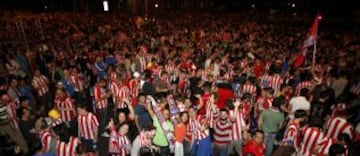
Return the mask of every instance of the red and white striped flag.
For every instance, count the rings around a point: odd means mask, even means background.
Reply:
[[[309,35],[308,36],[304,42],[301,48],[301,51],[296,57],[293,65],[295,69],[296,68],[302,65],[302,64],[305,60],[306,56],[308,52],[307,53],[307,48],[314,46],[314,50],[315,48],[317,39],[317,34],[319,21],[323,18],[322,17],[321,15],[317,15],[310,29]],[[315,54],[315,49],[314,51]]]

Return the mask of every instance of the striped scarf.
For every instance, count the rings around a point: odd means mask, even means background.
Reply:
[[[150,98],[153,108],[154,112],[167,138],[167,140],[169,144],[170,151],[174,151],[175,146],[174,143],[173,137],[173,133],[169,131],[170,128],[168,126],[163,114],[161,107],[157,104],[156,100],[152,97],[151,96],[151,100]],[[169,97],[168,100],[170,99]],[[173,101],[172,103],[174,103]]]

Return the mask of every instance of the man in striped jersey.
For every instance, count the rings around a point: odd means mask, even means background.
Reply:
[[[214,117],[215,123],[213,127],[214,131],[213,151],[213,155],[216,156],[227,156],[228,152],[227,152],[229,147],[228,147],[230,143],[230,136],[231,132],[232,124],[228,119],[229,115],[227,110],[226,109],[222,109],[218,111],[216,110],[213,119]]]
[[[347,121],[346,116],[345,110],[341,110],[343,111],[336,111],[333,115],[333,116],[329,118],[327,122],[325,123],[324,127],[326,134],[326,136],[332,138],[332,139],[336,139],[338,136],[338,135],[343,133],[348,134],[350,138],[353,138],[354,130],[352,124]]]
[[[82,143],[86,145],[89,149],[96,150],[96,144],[98,136],[98,133],[99,123],[95,115],[94,115],[86,110],[86,106],[82,104],[80,104],[77,106],[78,118],[78,135],[80,138]]]
[[[40,101],[39,101],[42,107],[47,107],[47,109],[49,109],[53,106],[51,106],[52,102],[52,98],[50,92],[49,94],[49,89],[48,84],[49,86],[49,81],[45,76],[41,74],[39,70],[37,70],[34,72],[34,76],[32,80],[32,85],[36,91]]]
[[[269,79],[269,82],[270,86],[274,91],[274,93],[276,93],[280,91],[281,85],[283,82],[282,78],[281,77],[278,73],[275,73],[271,75]]]
[[[26,154],[29,150],[28,146],[22,134],[19,129],[15,129],[12,127],[11,126],[7,109],[7,105],[3,100],[4,96],[7,96],[6,93],[2,93],[1,91],[0,95],[1,99],[0,100],[0,131],[8,135],[11,139],[11,140],[15,142],[15,144],[19,146],[22,151],[22,152]]]
[[[324,155],[328,154],[329,149],[333,141],[333,140],[327,137],[326,136],[321,130],[322,124],[319,118],[313,118],[310,123],[309,126],[304,129],[302,133],[302,142],[300,147],[300,151],[299,153],[303,156],[307,156]]]
[[[60,140],[57,141],[56,148],[56,156],[75,156],[77,146],[81,143],[79,139],[75,137],[70,135],[69,131],[66,127],[65,125],[60,123],[60,124],[53,127],[53,130],[56,136],[54,136]]]
[[[102,133],[104,131],[105,127],[108,122],[106,121],[107,119],[108,99],[111,95],[111,92],[108,92],[105,87],[106,87],[106,82],[104,79],[100,79],[99,82],[96,83],[94,89],[94,96],[96,112],[98,113],[99,122],[100,124],[99,129]]]
[[[240,155],[242,153],[242,149],[243,131],[245,131],[248,129],[244,119],[244,114],[240,113],[242,112],[240,107],[242,107],[242,104],[238,98],[233,104],[234,105],[234,109],[232,110],[230,110],[230,120],[232,123],[231,139],[230,144],[228,150],[228,154],[236,154]]]
[[[294,119],[290,120],[285,131],[285,133],[280,145],[281,146],[290,146],[294,147],[296,151],[299,151],[300,149],[300,145],[301,127],[307,119],[307,115],[305,111],[303,110],[297,110],[294,114]]]
[[[211,144],[209,128],[209,123],[204,115],[198,115],[197,112],[202,106],[203,104],[202,100],[201,95],[198,94],[194,96],[200,101],[200,105],[199,105],[195,107],[190,107],[189,110],[189,130],[192,134],[192,140],[191,155],[202,156],[210,156],[211,154]]]
[[[56,92],[56,97],[54,102],[55,106],[55,107],[60,113],[61,120],[66,124],[68,128],[70,127],[70,123],[74,120],[76,116],[76,112],[75,107],[73,103],[71,98],[67,96],[64,90],[62,89],[57,89]]]

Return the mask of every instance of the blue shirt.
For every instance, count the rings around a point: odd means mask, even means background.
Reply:
[[[25,96],[29,100],[31,104],[34,104],[35,102],[35,100],[32,94],[32,92],[30,88],[26,87],[19,87],[18,89],[21,95]]]
[[[101,78],[105,78],[107,74],[106,73],[106,64],[103,62],[96,62],[95,65],[96,69],[98,73],[98,76]]]
[[[66,92],[71,96],[73,96],[75,94],[75,90],[72,84],[67,80],[63,78],[59,81],[61,81],[63,85]]]
[[[113,65],[117,63],[117,62],[114,56],[110,56],[106,58],[105,61],[106,64]]]
[[[136,104],[135,108],[134,109],[135,115],[139,116],[138,117],[138,122],[140,126],[141,130],[142,129],[147,126],[149,125],[153,125],[152,120],[149,113],[148,112],[144,106],[140,104]]]

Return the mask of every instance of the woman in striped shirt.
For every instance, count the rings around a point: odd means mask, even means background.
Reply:
[[[126,136],[129,130],[129,125],[126,123],[124,123],[120,124],[119,128],[117,129],[114,124],[113,120],[111,120],[108,127],[109,127],[110,131],[109,148],[109,154],[113,156],[125,156],[129,154],[130,154],[131,145],[130,141],[127,136]]]

